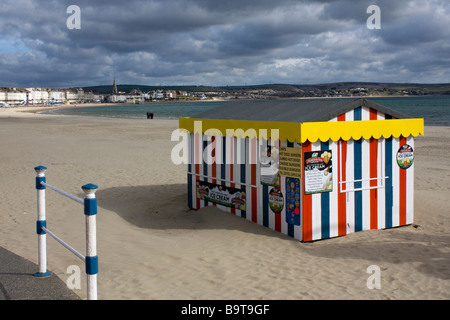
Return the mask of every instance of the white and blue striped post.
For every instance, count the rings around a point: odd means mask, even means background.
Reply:
[[[97,300],[97,284],[98,262],[96,239],[96,224],[97,204],[97,200],[95,194],[97,190],[98,186],[91,184],[88,184],[81,187],[85,193],[84,206],[84,210],[86,221],[86,250],[85,265],[87,277],[87,300]]]
[[[51,273],[47,271],[47,260],[46,237],[46,232],[42,228],[46,228],[46,219],[45,196],[45,191],[46,187],[40,183],[42,182],[46,183],[45,172],[47,168],[43,166],[38,166],[34,168],[37,174],[35,184],[37,191],[37,216],[36,229],[38,236],[38,265],[39,271],[33,275],[39,277],[47,277],[51,275]]]

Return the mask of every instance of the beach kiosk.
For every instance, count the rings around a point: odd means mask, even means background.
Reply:
[[[413,223],[414,207],[414,137],[424,133],[423,119],[411,119],[400,113],[366,99],[333,99],[245,100],[228,102],[200,114],[194,118],[179,118],[179,127],[187,133],[187,168],[188,204],[190,208],[199,209],[208,206],[215,206],[236,215],[305,242],[341,236],[362,230],[383,229],[407,225]]]

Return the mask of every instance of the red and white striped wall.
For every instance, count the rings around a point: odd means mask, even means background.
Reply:
[[[414,165],[407,169],[400,169],[396,161],[396,153],[402,145],[408,144],[414,148],[414,138],[410,137],[395,137],[365,140],[331,141],[324,143],[317,141],[313,143],[307,142],[303,144],[303,152],[309,151],[332,150],[333,160],[333,191],[328,193],[322,193],[303,196],[302,216],[303,220],[303,241],[309,241],[345,235],[349,233],[365,230],[390,228],[409,224],[413,222],[414,172]],[[340,116],[330,121],[385,120],[385,115],[367,107],[361,107]],[[339,182],[352,181],[347,183]]]

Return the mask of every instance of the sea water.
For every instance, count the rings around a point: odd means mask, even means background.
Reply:
[[[220,101],[204,102],[180,102],[172,103],[168,102],[162,103],[134,104],[100,105],[91,107],[65,108],[52,110],[47,112],[58,114],[120,118],[139,119],[147,119],[147,112],[154,113],[154,119],[177,119],[180,117],[194,117],[198,114],[228,102]],[[432,126],[450,126],[450,96],[427,96],[425,97],[400,97],[368,98],[368,99],[404,114],[411,118],[424,118],[425,125]]]
[[[54,114],[75,115],[118,118],[139,119],[147,119],[147,112],[154,113],[154,119],[177,119],[180,117],[192,117],[198,114],[225,103],[224,101],[215,101],[213,102],[176,102],[172,103],[168,102],[160,103],[132,104],[101,105],[89,107],[82,107],[55,109],[47,112]]]
[[[424,118],[424,124],[428,126],[450,126],[450,96],[427,96],[425,97],[402,97],[370,98],[368,99],[404,114],[411,118]]]

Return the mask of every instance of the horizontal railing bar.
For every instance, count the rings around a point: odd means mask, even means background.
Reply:
[[[387,179],[390,177],[376,177],[372,178],[364,179],[353,180],[343,181],[339,181],[340,184],[348,183],[361,182],[376,180],[381,179]]]
[[[341,193],[350,192],[362,191],[376,189],[381,189],[385,187],[383,186],[374,186],[370,187],[362,188],[358,188],[347,190],[340,190]]]
[[[49,234],[51,236],[58,242],[78,257],[83,261],[85,261],[85,256],[84,256],[69,245],[66,243],[52,232],[46,228],[42,226],[42,230]]]
[[[81,199],[66,192],[48,184],[44,182],[41,182],[41,185],[45,186],[65,196],[82,204],[84,204],[84,200]]]

